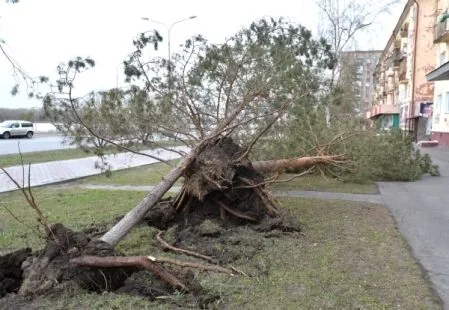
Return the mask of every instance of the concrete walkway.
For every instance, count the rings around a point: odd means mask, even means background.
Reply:
[[[445,309],[449,309],[449,149],[434,148],[424,150],[431,155],[434,162],[440,166],[441,177],[425,177],[417,182],[382,182],[378,183],[380,192],[385,203],[392,213],[399,229],[406,239],[413,253],[427,272],[434,287],[444,303]]]
[[[31,166],[30,180],[31,186],[37,186],[61,182],[103,173],[101,169],[97,167],[98,157],[93,156],[84,158],[49,162],[35,164]],[[107,163],[111,166],[111,170],[118,170],[140,166],[154,163],[158,160],[148,157],[125,152],[106,156]],[[28,186],[28,166],[23,170],[21,166],[5,168],[9,174],[21,185],[24,177],[24,184]],[[178,158],[179,154],[165,150],[159,149],[144,151],[142,152],[148,154],[167,160]],[[17,189],[16,185],[10,180],[6,174],[0,171],[0,193],[15,190]],[[187,151],[187,147],[173,147],[178,151]]]

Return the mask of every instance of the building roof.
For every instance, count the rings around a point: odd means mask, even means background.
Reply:
[[[396,36],[400,29],[411,7],[415,1],[413,0],[408,0],[394,29],[385,47],[381,56],[381,60],[383,58],[388,51],[389,48],[396,38]]]
[[[449,80],[449,61],[448,61],[426,75],[426,79],[430,82],[437,81]]]

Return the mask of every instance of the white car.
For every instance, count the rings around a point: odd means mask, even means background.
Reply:
[[[26,137],[30,139],[33,137],[34,133],[34,125],[32,122],[20,120],[8,120],[10,121],[5,121],[0,123],[0,137],[1,135],[4,139],[8,139],[11,137],[22,137],[20,136]]]

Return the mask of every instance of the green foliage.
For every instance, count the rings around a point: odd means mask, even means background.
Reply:
[[[413,181],[417,180],[424,174],[438,175],[438,167],[432,164],[431,158],[427,154],[423,156],[419,150],[415,150],[411,137],[405,136],[403,132],[399,130],[378,134],[374,134],[366,133],[358,135],[356,139],[351,139],[350,143],[346,144],[348,148],[348,156],[352,162],[354,171],[344,174],[343,178],[355,182],[364,182],[369,180],[380,181]]]
[[[329,175],[351,183],[364,183],[376,181],[413,181],[418,179],[424,174],[439,175],[438,166],[432,164],[432,160],[427,154],[423,155],[415,149],[412,139],[399,130],[380,132],[368,130],[368,121],[364,119],[355,117],[347,117],[343,119],[334,119],[328,124],[325,119],[325,111],[318,109],[311,110],[297,109],[292,109],[289,119],[276,131],[265,137],[253,153],[254,159],[281,158],[321,155],[343,155],[347,162],[342,166],[331,166],[324,168]]]
[[[57,82],[59,95],[52,94],[45,99],[45,110],[55,123],[59,123],[67,136],[74,137],[73,142],[79,145],[93,144],[98,146],[101,140],[140,141],[145,144],[159,143],[161,139],[171,139],[192,146],[202,139],[227,118],[231,119],[221,133],[232,136],[240,142],[249,142],[267,127],[277,128],[288,106],[303,106],[312,107],[318,105],[324,79],[324,73],[335,66],[336,61],[329,45],[323,40],[315,40],[310,31],[303,26],[289,23],[283,20],[263,19],[254,22],[231,37],[223,45],[211,44],[200,35],[187,40],[178,53],[173,54],[169,60],[152,56],[152,50],[156,50],[163,39],[158,32],[147,32],[140,35],[133,41],[136,50],[123,62],[128,88],[119,90],[114,89],[98,94],[90,94],[82,98],[74,98],[71,91],[74,86],[74,77],[95,64],[90,59],[78,57],[58,67],[60,78]]]

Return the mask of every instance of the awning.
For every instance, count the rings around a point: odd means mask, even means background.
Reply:
[[[449,61],[432,71],[426,75],[427,81],[433,82],[434,81],[438,81],[449,80]]]

